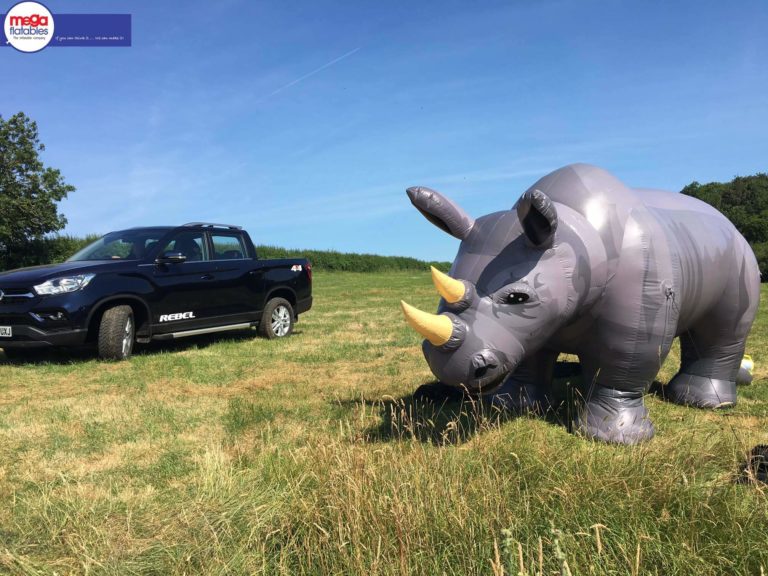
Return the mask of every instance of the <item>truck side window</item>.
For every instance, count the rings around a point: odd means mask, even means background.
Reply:
[[[202,232],[181,232],[173,239],[168,243],[161,253],[170,252],[179,252],[185,255],[188,262],[207,260],[205,253],[205,244]]]
[[[213,260],[219,260],[242,259],[246,257],[247,252],[243,243],[241,236],[237,235],[213,234],[211,237],[214,251],[213,256]]]

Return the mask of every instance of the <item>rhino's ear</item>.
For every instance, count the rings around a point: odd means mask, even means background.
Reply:
[[[428,220],[441,229],[455,237],[462,240],[468,236],[474,224],[474,219],[465,213],[458,205],[439,193],[426,187],[412,187],[407,189],[407,193],[412,203]]]
[[[538,248],[546,248],[551,246],[558,223],[557,211],[553,202],[548,196],[539,190],[535,189],[526,191],[518,201],[516,205],[516,211],[526,237],[530,244]]]

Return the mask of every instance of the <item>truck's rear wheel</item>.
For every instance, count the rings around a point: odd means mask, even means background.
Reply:
[[[293,329],[294,321],[294,314],[291,304],[286,300],[282,298],[273,298],[267,304],[265,308],[258,328],[259,334],[269,339],[280,338],[290,335]]]
[[[135,340],[135,324],[132,309],[127,305],[118,305],[106,310],[101,318],[98,335],[98,352],[100,358],[108,360],[124,360],[131,356]]]

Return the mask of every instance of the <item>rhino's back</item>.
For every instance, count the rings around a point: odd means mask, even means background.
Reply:
[[[723,220],[732,226],[729,220],[721,213],[710,205],[696,198],[681,193],[645,188],[634,188],[633,191],[646,206],[653,208],[662,210],[692,212],[705,217],[709,216]]]
[[[556,170],[537,181],[531,188],[541,190],[556,202],[567,205],[585,217],[598,232],[605,246],[610,270],[615,270],[617,260],[621,257],[627,223],[631,219],[636,220],[639,213],[647,212],[655,218],[666,232],[667,240],[674,252],[679,252],[684,265],[693,266],[700,261],[721,262],[725,253],[736,245],[739,249],[745,242],[730,221],[713,207],[695,198],[678,193],[639,188],[630,188],[606,170],[587,164],[572,164]],[[691,280],[704,281],[706,277],[696,274]],[[704,274],[712,268],[708,266],[698,272]]]
[[[633,209],[642,203],[636,191],[628,187],[606,170],[589,164],[571,164],[554,171],[538,180],[530,189],[538,189],[545,193],[555,202],[566,205],[585,217],[598,232],[605,248],[609,274],[615,272],[618,264],[626,222]]]
[[[625,216],[633,204],[637,202],[635,191],[628,187],[606,170],[589,164],[570,164],[548,174],[537,181],[529,188],[540,190],[549,196],[553,201],[565,204],[584,215],[595,211],[596,203],[601,203],[608,213],[612,213],[618,216]]]
[[[730,221],[711,206],[694,198],[677,193],[646,189],[630,188],[606,170],[587,164],[571,164],[542,177],[531,188],[541,190],[556,202],[567,205],[586,218],[597,231],[605,247],[609,279],[608,299],[619,307],[633,287],[670,284],[674,290],[682,328],[696,321],[716,304],[730,284],[737,285],[740,273],[751,285],[759,274],[749,246]]]
[[[645,207],[673,212],[689,214],[694,217],[712,218],[735,232],[735,229],[726,218],[711,206],[695,198],[678,193],[651,189],[629,187],[609,172],[599,167],[587,164],[571,164],[552,172],[536,182],[530,189],[540,189],[556,202],[567,205],[586,217],[608,242],[613,239],[614,243],[621,240],[627,219],[634,209]],[[613,234],[603,234],[609,231]]]

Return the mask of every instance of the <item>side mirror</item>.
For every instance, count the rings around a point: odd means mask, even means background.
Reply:
[[[172,264],[183,263],[187,258],[182,252],[167,251],[160,256],[156,259],[156,263],[161,264]]]

